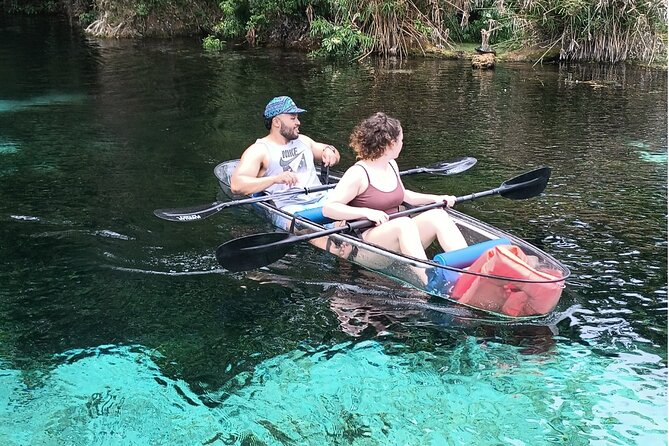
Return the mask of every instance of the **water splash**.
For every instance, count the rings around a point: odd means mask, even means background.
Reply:
[[[41,220],[40,218],[35,216],[17,215],[9,215],[12,219],[20,221],[24,221],[37,222]]]

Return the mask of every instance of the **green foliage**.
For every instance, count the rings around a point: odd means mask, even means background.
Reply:
[[[227,40],[247,39],[252,44],[261,44],[270,36],[300,39],[310,23],[310,37],[320,41],[320,48],[315,55],[355,59],[374,52],[383,56],[400,56],[408,54],[410,48],[450,45],[454,42],[480,44],[482,30],[493,29],[488,42],[498,48],[517,48],[535,45],[560,50],[561,57],[566,59],[616,62],[631,59],[650,62],[667,57],[667,0],[1,0],[2,10],[7,13],[22,14],[55,13],[69,5],[69,12],[77,17],[81,26],[95,25],[100,35],[128,36],[149,34],[167,23],[166,35],[172,34],[176,22],[184,32],[196,32],[205,28],[213,34],[203,40],[203,48],[216,50]]]
[[[222,50],[225,42],[213,36],[208,36],[203,39],[203,47],[206,51],[210,51],[214,52]]]
[[[238,0],[225,0],[220,3],[220,7],[223,13],[224,18],[220,23],[216,25],[214,31],[222,36],[226,38],[242,38],[250,30],[257,30],[269,22],[268,18],[274,16],[281,8],[280,4],[272,1]]]
[[[539,39],[561,45],[562,57],[567,59],[617,62],[629,59],[642,60],[652,62],[655,57],[666,56],[666,29],[667,9],[666,2],[662,0],[628,0],[623,3],[611,0],[530,0],[515,12],[517,16],[532,24]]]
[[[494,0],[486,0],[481,6],[471,11],[470,19],[466,26],[456,29],[453,37],[460,42],[481,43],[481,29],[490,29],[490,24],[492,20],[493,28],[497,28],[491,35],[489,43],[493,44],[507,40],[512,36],[513,32],[510,17],[507,10],[502,14],[496,6]]]
[[[263,15],[267,17],[271,17],[279,13],[282,13],[286,15],[292,15],[297,13],[305,8],[307,2],[300,0],[284,0],[280,1],[274,0],[249,0],[249,10],[253,16]]]
[[[169,6],[176,7],[176,8],[186,6],[185,2],[181,0],[132,0],[131,3],[135,13],[138,17],[145,18],[149,16],[152,12],[164,9]]]
[[[48,13],[54,13],[58,11],[60,7],[58,0],[5,0],[2,8],[11,14],[21,14],[34,15]]]
[[[433,29],[432,27],[426,24],[421,20],[417,18],[413,20],[413,26],[416,31],[426,38],[428,38],[431,36]]]
[[[215,33],[225,38],[237,38],[243,36],[245,32],[245,23],[249,15],[248,1],[230,0],[224,0],[219,5],[224,17],[222,21],[215,25],[214,30]]]
[[[265,31],[267,31],[273,22],[273,19],[282,15],[303,15],[305,9],[310,0],[222,0],[219,5],[223,15],[223,20],[218,23],[214,28],[214,32],[226,38],[233,38],[237,39],[242,38],[251,30],[257,35],[262,36]]]
[[[149,14],[151,9],[149,4],[148,6],[148,4],[144,2],[141,2],[136,5],[135,6],[135,10],[136,14],[140,17],[147,17]]]
[[[95,21],[97,17],[95,13],[90,11],[86,12],[80,13],[78,18],[81,26],[85,28],[86,27]]]
[[[368,52],[373,45],[373,39],[359,30],[353,28],[350,24],[340,25],[336,25],[321,17],[317,17],[312,23],[311,30],[312,37],[316,37],[321,39],[321,48],[315,51],[313,55],[340,58],[356,59]]]

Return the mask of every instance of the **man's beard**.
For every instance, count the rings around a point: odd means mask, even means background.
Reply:
[[[290,140],[294,140],[298,138],[299,134],[296,129],[290,129],[282,123],[281,122],[280,130],[280,134],[285,138],[290,141]]]

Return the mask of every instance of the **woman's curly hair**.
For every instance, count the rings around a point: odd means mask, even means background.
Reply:
[[[380,158],[391,143],[397,139],[402,131],[401,122],[397,119],[389,116],[382,112],[378,112],[364,120],[354,128],[349,138],[349,144],[353,149],[358,160],[374,160]]]

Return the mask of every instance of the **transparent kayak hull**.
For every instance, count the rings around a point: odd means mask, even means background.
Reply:
[[[463,250],[437,254],[428,261],[405,256],[365,242],[354,234],[340,233],[313,239],[309,243],[322,250],[431,295],[448,299],[478,310],[509,318],[525,318],[545,316],[553,310],[559,301],[569,270],[555,258],[523,240],[455,210],[445,209],[462,233],[469,247]],[[279,229],[301,235],[321,231],[326,228],[324,224],[285,212],[269,202],[256,202],[253,206],[262,218],[270,222]],[[223,192],[232,199],[246,198],[232,193],[230,189],[230,176],[239,160],[233,160],[219,164],[214,171]],[[340,223],[328,223],[328,228]]]

